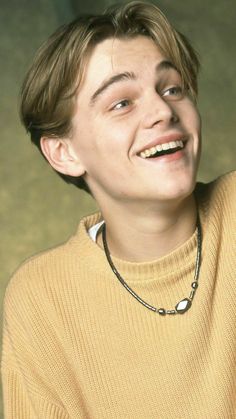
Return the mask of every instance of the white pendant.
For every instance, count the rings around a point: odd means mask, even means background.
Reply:
[[[192,302],[188,298],[184,298],[186,299],[181,300],[176,306],[175,308],[178,313],[181,314],[185,313],[191,306]]]

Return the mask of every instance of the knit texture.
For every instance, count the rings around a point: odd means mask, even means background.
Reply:
[[[116,418],[159,419],[211,419],[236,418],[236,176],[236,172],[232,172],[207,185],[197,184],[196,191],[203,234],[203,250],[199,284],[192,306],[184,315],[162,316],[149,310],[136,301],[119,282],[109,267],[102,249],[88,237],[87,229],[101,219],[98,213],[81,220],[77,233],[65,244],[30,259],[20,267],[11,280],[5,296],[2,371],[4,394],[5,419],[89,419],[111,419]],[[127,282],[144,300],[157,307],[173,309],[178,301],[189,296],[194,273],[197,244],[195,232],[189,240],[170,254],[155,261],[142,263],[132,263],[113,258],[116,267]]]

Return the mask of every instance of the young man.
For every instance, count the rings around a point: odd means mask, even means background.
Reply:
[[[59,29],[39,51],[25,81],[22,91],[22,119],[33,140],[54,169],[66,180],[90,192],[98,203],[101,212],[85,218],[80,223],[77,233],[66,244],[32,258],[21,267],[11,281],[6,294],[2,369],[6,418],[74,418],[150,418],[236,418],[236,310],[235,305],[236,237],[235,233],[236,177],[235,171],[207,185],[195,184],[201,145],[201,123],[196,105],[198,60],[194,51],[185,38],[173,29],[157,7],[148,3],[133,2],[109,10],[104,15],[83,17]]]

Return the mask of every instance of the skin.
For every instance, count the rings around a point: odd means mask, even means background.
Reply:
[[[107,225],[107,240],[112,254],[123,259],[141,262],[159,258],[169,253],[189,239],[195,230],[196,218],[196,206],[193,193],[200,154],[201,136],[200,118],[195,104],[188,92],[181,89],[181,80],[178,72],[170,66],[160,64],[167,60],[152,40],[143,36],[130,39],[107,39],[95,47],[88,62],[83,83],[79,91],[72,121],[73,132],[70,139],[55,139],[43,138],[41,142],[42,150],[53,167],[57,170],[73,176],[83,175],[91,190],[101,210]],[[165,156],[154,159],[145,159],[140,157],[140,153],[145,147],[167,141],[175,137],[184,139],[185,148],[174,157]],[[111,81],[111,77],[124,73],[127,75]],[[100,236],[97,244],[102,245]]]

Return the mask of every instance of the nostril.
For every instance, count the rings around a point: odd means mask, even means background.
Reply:
[[[178,117],[176,114],[173,114],[171,120],[171,122],[175,123],[179,122],[179,118]]]

